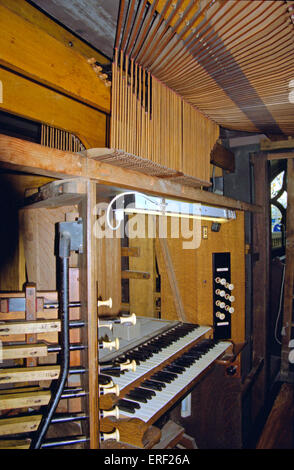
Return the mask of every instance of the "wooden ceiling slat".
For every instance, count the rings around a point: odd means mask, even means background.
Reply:
[[[159,10],[165,8],[163,16],[153,20],[153,28],[150,27],[150,17],[146,16],[139,29],[140,33],[133,46],[133,58],[144,68],[150,71],[152,75],[175,91],[204,114],[225,127],[248,131],[257,131],[290,135],[294,134],[294,107],[288,101],[289,81],[294,78],[294,62],[293,49],[294,33],[290,10],[294,3],[277,0],[266,1],[262,0],[228,0],[214,1],[204,0],[196,6],[188,0],[179,0],[173,7],[169,2],[160,1],[157,6]],[[152,1],[151,9],[156,4]]]

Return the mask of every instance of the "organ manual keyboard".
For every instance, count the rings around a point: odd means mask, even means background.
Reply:
[[[211,327],[166,320],[158,320],[153,318],[137,317],[136,325],[130,325],[124,324],[120,329],[114,326],[112,334],[119,338],[120,346],[119,350],[109,352],[103,349],[99,353],[99,364],[101,381],[106,381],[119,387],[119,396],[117,400],[120,421],[133,418],[149,425],[153,424],[178,401],[188,393],[199,378],[228,350],[232,348],[232,343],[228,341],[215,341],[212,337],[213,331]],[[118,365],[135,362],[137,366],[122,370]]]

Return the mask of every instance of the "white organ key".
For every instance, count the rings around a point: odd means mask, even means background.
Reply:
[[[153,354],[153,356],[143,362],[138,365],[135,372],[126,372],[125,374],[115,378],[115,382],[119,385],[121,391],[127,386],[139,378],[143,377],[147,373],[151,372],[154,368],[159,366],[163,362],[171,358],[175,354],[180,351],[194,341],[198,339],[206,333],[212,329],[207,326],[200,326],[189,333],[168,346],[162,349],[162,351]],[[107,375],[107,371],[104,371],[105,375]]]
[[[167,385],[160,391],[156,391],[156,394],[152,400],[148,400],[147,403],[140,403],[140,409],[136,409],[134,413],[122,412],[121,415],[141,419],[145,422],[147,422],[176,396],[184,387],[188,385],[218,358],[223,353],[224,353],[232,343],[223,341],[218,343],[205,354],[189,367],[182,373],[178,374],[177,378]]]

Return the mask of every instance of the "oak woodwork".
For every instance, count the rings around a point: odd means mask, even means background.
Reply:
[[[0,78],[4,92],[4,98],[2,103],[0,103],[0,109],[9,113],[65,130],[78,137],[86,148],[105,146],[106,134],[106,115],[69,97],[59,93],[51,89],[40,85],[18,74],[0,66]]]
[[[97,78],[92,68],[82,56],[73,48],[69,48],[34,24],[27,21],[4,6],[0,4],[1,29],[3,33],[0,40],[1,58],[1,64],[38,82],[77,99],[105,112],[110,112],[110,92],[103,82]],[[46,55],[43,54],[46,49]]]
[[[174,183],[162,179],[141,174],[134,171],[124,169],[82,157],[78,154],[71,153],[45,147],[39,145],[3,135],[0,135],[0,163],[6,167],[15,168],[27,172],[35,174],[41,174],[60,178],[79,177],[84,177],[103,184],[127,188],[152,194],[179,198],[180,200],[195,201],[217,206],[246,211],[253,211],[262,212],[260,207],[208,192]]]

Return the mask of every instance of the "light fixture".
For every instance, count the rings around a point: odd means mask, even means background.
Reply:
[[[108,226],[113,230],[117,230],[119,227],[123,218],[124,214],[139,214],[163,216],[173,217],[194,219],[212,221],[222,223],[236,219],[236,215],[235,211],[229,209],[204,205],[200,203],[191,203],[175,200],[155,197],[136,192],[131,191],[116,195],[109,204],[107,208],[106,218]],[[117,222],[117,226],[113,226],[110,220],[110,210],[116,201],[116,207],[113,211]],[[132,196],[131,201],[125,206],[124,196]]]

